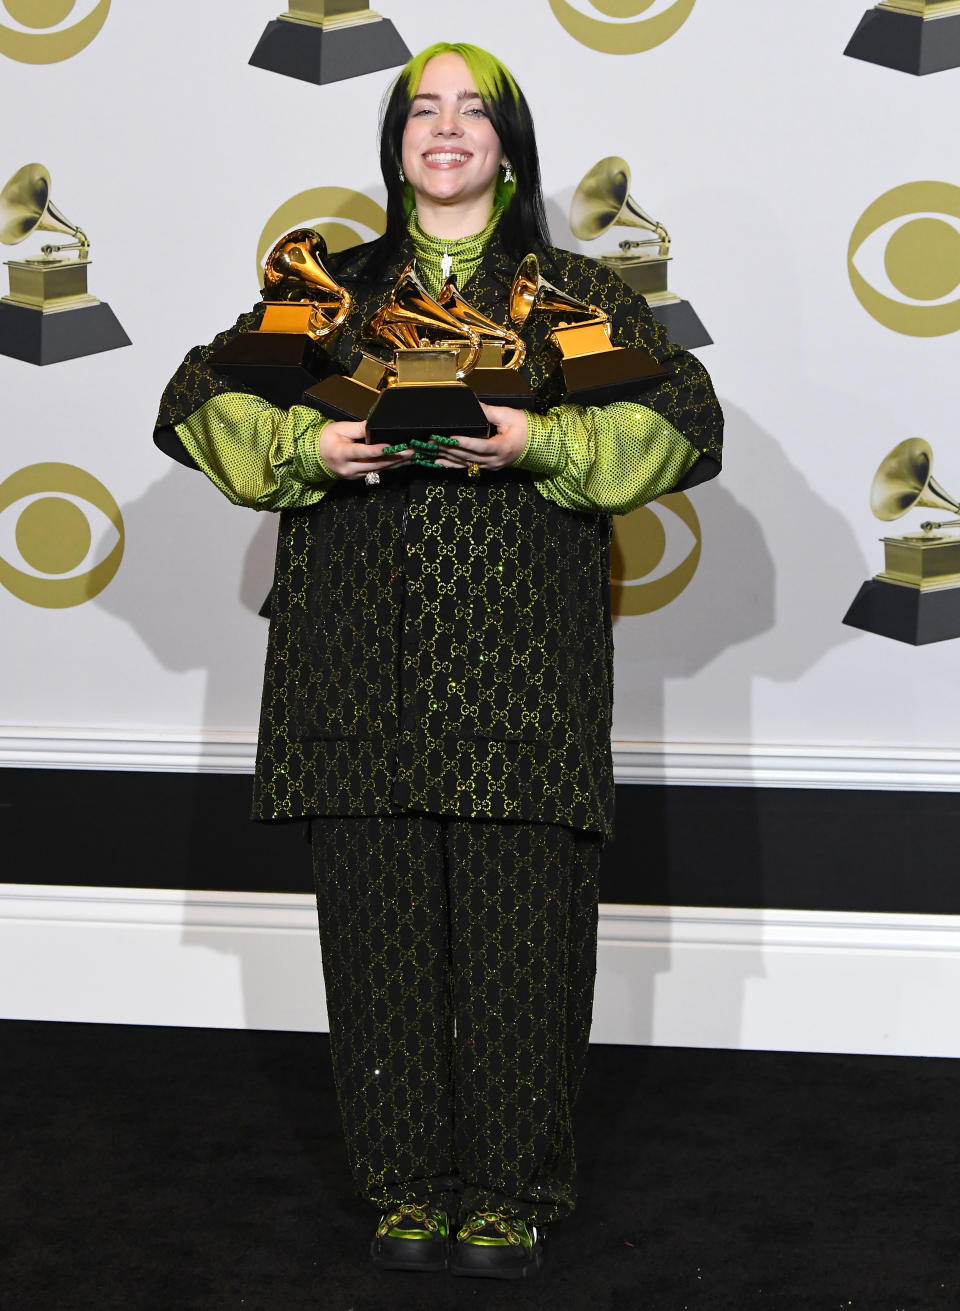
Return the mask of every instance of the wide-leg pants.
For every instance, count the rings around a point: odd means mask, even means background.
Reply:
[[[384,1209],[402,1200],[445,1205],[453,1216],[497,1207],[541,1225],[570,1214],[576,1199],[572,1113],[587,1054],[596,964],[599,838],[560,826],[460,820],[404,813],[388,817],[325,817],[311,821],[311,833],[334,1074],[349,1160],[359,1193]]]

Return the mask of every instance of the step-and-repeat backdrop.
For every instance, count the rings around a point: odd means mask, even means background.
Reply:
[[[4,649],[0,730],[199,737],[255,732],[266,625],[257,612],[270,585],[276,520],[230,507],[202,477],[166,460],[150,443],[159,394],[187,348],[211,337],[257,299],[260,261],[276,237],[293,226],[319,226],[335,248],[378,233],[385,196],[376,165],[377,112],[395,67],[317,84],[270,69],[290,56],[290,16],[334,43],[364,16],[369,50],[465,39],[491,48],[512,67],[535,111],[553,240],[599,256],[638,233],[621,227],[587,243],[572,235],[568,208],[579,179],[604,156],[628,161],[635,203],[670,231],[668,312],[679,305],[713,343],[697,347],[727,411],[728,458],[722,479],[619,520],[613,562],[617,652],[616,739],[638,742],[880,747],[894,754],[954,746],[960,714],[954,548],[914,539],[924,519],[947,517],[960,488],[960,184],[955,131],[960,59],[904,69],[904,40],[923,55],[957,46],[957,4],[897,2],[864,13],[864,0],[542,0],[382,1],[389,32],[364,5],[306,0],[279,24],[280,1],[1,0],[0,7],[0,181],[12,180],[1,199],[0,342],[0,615]],[[909,440],[880,485],[878,507],[889,515],[932,495],[925,481],[933,471],[945,509],[913,508],[884,524],[871,513],[870,485],[885,455]],[[842,623],[859,590],[887,565],[888,577],[862,629]],[[39,248],[90,240],[88,265],[67,249],[40,267]],[[274,45],[257,67],[248,62],[266,27]],[[845,49],[864,23],[873,43],[866,53]],[[27,196],[49,198],[39,230]],[[881,536],[905,537],[886,560]],[[336,58],[362,66],[355,42]]]

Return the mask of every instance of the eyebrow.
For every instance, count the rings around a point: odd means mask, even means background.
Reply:
[[[457,95],[458,102],[472,98],[482,99],[481,94],[474,90],[461,90]],[[440,101],[443,97],[437,93],[423,93],[419,92],[412,97],[413,100],[424,99],[432,101]]]

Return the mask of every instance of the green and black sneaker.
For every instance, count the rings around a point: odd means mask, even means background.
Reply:
[[[374,1265],[380,1269],[430,1272],[444,1270],[448,1265],[449,1245],[448,1223],[446,1213],[441,1209],[422,1204],[404,1203],[383,1214],[372,1241],[371,1256]]]
[[[535,1275],[543,1265],[545,1232],[519,1218],[493,1211],[471,1213],[459,1229],[450,1259],[450,1270],[454,1275],[508,1279],[522,1279]]]

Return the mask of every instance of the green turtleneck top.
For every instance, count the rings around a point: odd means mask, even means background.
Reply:
[[[527,412],[528,442],[516,465],[530,472],[541,495],[567,509],[623,514],[668,492],[698,459],[699,451],[663,417],[638,402],[618,402],[604,406],[561,405],[541,414]],[[295,405],[283,411],[254,396],[229,392],[209,400],[175,429],[184,447],[207,476],[232,502],[262,510],[305,508],[320,501],[337,478],[321,461],[316,443],[329,420],[309,406]],[[462,291],[478,267],[501,214],[495,209],[482,233],[447,241],[424,233],[413,211],[408,227],[421,277],[435,296],[446,276],[454,275]]]

